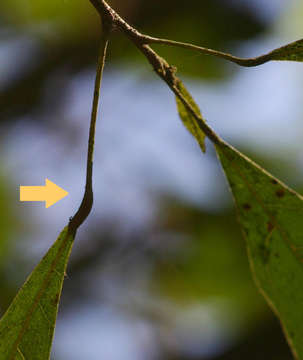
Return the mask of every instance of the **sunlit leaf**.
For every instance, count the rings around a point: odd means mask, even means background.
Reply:
[[[302,197],[286,186],[236,150],[225,143],[216,146],[217,151],[235,199],[239,220],[245,237],[247,241],[249,258],[256,283],[281,322],[289,343],[298,359],[303,359],[303,324],[301,315],[303,302],[303,201]]]
[[[188,111],[184,105],[177,96],[176,98],[177,106],[179,115],[183,123],[188,130],[195,138],[199,144],[203,152],[205,152],[205,135],[202,131],[197,124],[195,119],[192,114]],[[189,103],[195,111],[198,114],[202,117],[200,110],[198,106],[182,82],[178,82],[177,87],[180,92]]]
[[[49,359],[51,346],[62,287],[67,263],[73,243],[73,236],[68,233],[66,227],[61,233],[57,240],[31,274],[0,321],[0,360],[24,359],[43,360]]]

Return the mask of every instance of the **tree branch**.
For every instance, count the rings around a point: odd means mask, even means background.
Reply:
[[[223,142],[223,141],[211,128],[199,114],[197,114],[191,105],[179,91],[177,85],[177,84],[182,82],[176,75],[176,69],[168,64],[166,60],[159,55],[146,43],[150,37],[141,34],[141,33],[131,26],[123,19],[103,0],[90,0],[90,1],[96,9],[102,18],[104,18],[115,27],[120,29],[134,44],[147,59],[154,69],[156,73],[162,80],[166,82],[169,87],[180,100],[196,120],[200,128],[208,137],[213,143],[219,144]]]

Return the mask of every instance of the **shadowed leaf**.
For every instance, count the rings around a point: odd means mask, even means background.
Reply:
[[[66,227],[61,233],[57,240],[31,274],[0,321],[0,360],[26,359],[45,360],[49,359],[51,346],[62,287],[65,272],[73,241],[73,236],[68,234]]]

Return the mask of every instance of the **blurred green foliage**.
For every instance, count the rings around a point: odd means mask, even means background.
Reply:
[[[135,274],[143,271],[141,266],[143,260],[153,268],[150,286],[152,296],[168,299],[185,307],[196,302],[203,302],[216,297],[227,299],[243,321],[242,334],[235,344],[217,359],[289,359],[290,355],[277,321],[271,314],[262,298],[257,292],[249,271],[245,247],[232,211],[229,207],[216,214],[196,208],[177,199],[173,200],[164,195],[159,203],[158,218],[153,227],[145,229],[146,238],[135,233],[117,235],[115,231],[115,221],[99,224],[100,228],[90,233],[87,242],[79,247],[79,251],[74,254],[69,271],[74,277],[66,283],[62,313],[65,304],[77,306],[77,301],[91,299],[94,295],[88,285],[92,278],[100,279],[108,261],[113,263],[120,277],[126,276],[125,282],[136,282]],[[31,60],[27,66],[18,69],[18,55],[14,60],[16,75],[0,87],[1,124],[7,126],[14,125],[21,118],[42,122],[49,110],[63,108],[68,86],[74,75],[95,65],[100,28],[98,16],[87,0],[57,0],[46,2],[39,0],[1,0],[0,5],[0,41],[6,42],[21,39],[19,54],[31,52],[21,41],[25,38],[34,40],[37,52],[30,53]],[[222,0],[166,1],[116,0],[110,2],[127,20],[143,32],[160,37],[192,42],[204,46],[236,53],[238,47],[259,36],[264,35],[271,30],[271,23],[262,20],[247,8]],[[19,220],[17,211],[8,207],[14,195],[8,190],[11,179],[0,177],[0,224],[1,228],[0,247],[0,306],[2,311],[6,308],[16,289],[16,279],[9,274],[7,264],[22,273],[23,269],[14,250]],[[160,53],[182,72],[203,81],[226,80],[231,73],[231,68],[222,61],[178,49],[158,47]],[[131,69],[138,65],[148,67],[141,55],[120,36],[116,33],[110,46],[110,64],[123,64]],[[45,107],[45,89],[58,74],[64,74],[49,107]],[[147,239],[160,233],[165,237],[169,234],[174,234],[172,243],[156,244],[156,251],[144,248]],[[281,169],[276,159],[259,154],[260,161],[277,168],[275,174],[279,176]],[[188,360],[187,355],[166,356],[164,347],[159,357],[165,359]],[[52,127],[52,118],[48,116],[46,126]],[[119,261],[113,256],[118,249]],[[127,261],[129,257],[138,261]],[[124,244],[121,252],[120,243]]]
[[[28,32],[41,37],[48,41],[52,40],[56,42],[62,42],[64,43],[78,41],[88,37],[90,33],[95,34],[99,25],[94,11],[88,1],[55,0],[50,2],[44,2],[39,0],[35,0],[28,2],[21,0],[13,0],[11,1],[2,1],[0,5],[1,12],[1,16],[6,26],[14,27],[16,31]]]

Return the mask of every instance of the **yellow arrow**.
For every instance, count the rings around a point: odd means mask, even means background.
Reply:
[[[45,181],[45,186],[20,186],[20,201],[45,201],[45,207],[47,208],[51,206],[69,194],[69,193],[46,178]]]

